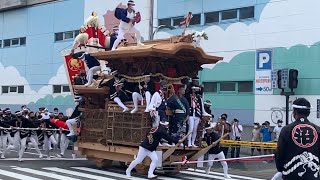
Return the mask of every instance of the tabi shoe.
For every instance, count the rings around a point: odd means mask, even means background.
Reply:
[[[152,179],[157,178],[157,176],[153,174],[154,175],[148,175],[148,179]]]
[[[70,136],[68,137],[73,136],[76,134],[70,133],[65,136]]]
[[[126,176],[127,178],[131,178],[132,176],[131,177],[131,172],[128,171],[128,168],[126,171]]]
[[[139,46],[146,46],[142,43],[140,42],[136,44]]]
[[[132,110],[131,113],[132,114],[137,113],[138,112],[138,108],[136,108]]]
[[[39,157],[39,159],[42,159],[43,158],[43,154],[40,154]]]
[[[205,170],[206,174],[209,174],[210,172],[211,167],[207,166]]]
[[[197,148],[199,147],[193,144],[192,146],[193,148]]]
[[[224,178],[228,179],[232,179],[231,176],[227,175],[224,175]]]
[[[72,154],[73,161],[74,160],[76,159],[76,154]]]
[[[5,157],[3,153],[1,156],[1,159],[5,159]]]

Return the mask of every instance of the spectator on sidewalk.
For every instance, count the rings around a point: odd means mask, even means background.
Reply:
[[[252,132],[252,137],[251,141],[254,142],[261,142],[260,124],[258,123],[254,123],[253,129]],[[251,155],[252,157],[254,155],[254,151],[256,148],[259,153],[259,155],[262,155],[261,150],[261,148],[257,148],[253,147],[251,149]]]
[[[239,141],[241,141],[241,134],[243,130],[243,128],[241,124],[240,124],[238,119],[234,118],[232,125],[232,140]],[[240,145],[238,145],[236,146],[231,148],[231,158],[235,158],[234,157],[238,158],[240,155]]]
[[[277,122],[277,126],[274,128],[273,133],[275,133],[275,137],[274,141],[277,142],[278,142],[279,136],[281,131],[283,127],[282,126],[283,121],[282,120],[278,120]]]
[[[261,131],[260,131],[262,134],[262,142],[271,142],[272,140],[272,132],[273,132],[270,126],[270,122],[269,121],[265,121],[262,125]],[[271,149],[264,149],[264,153],[266,156],[269,152],[269,154],[273,153],[271,151]]]

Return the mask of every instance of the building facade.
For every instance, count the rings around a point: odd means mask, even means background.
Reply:
[[[251,125],[255,122],[262,122],[266,121],[275,122],[279,119],[285,120],[285,97],[281,96],[279,90],[272,90],[270,76],[271,70],[287,68],[297,69],[299,73],[299,82],[298,87],[295,91],[296,95],[289,98],[291,102],[298,97],[306,97],[313,105],[311,116],[312,121],[318,123],[320,116],[318,109],[320,102],[320,73],[317,69],[320,64],[319,30],[320,23],[317,19],[320,12],[319,6],[320,2],[313,0],[307,2],[296,0],[244,0],[238,1],[208,0],[136,0],[136,9],[142,13],[142,22],[137,25],[145,41],[149,38],[151,25],[155,29],[161,25],[169,26],[173,30],[167,29],[159,29],[154,35],[154,39],[163,38],[182,33],[183,29],[177,26],[189,11],[194,14],[187,32],[204,31],[208,34],[209,40],[200,42],[206,53],[224,57],[223,61],[214,65],[205,65],[203,71],[198,74],[205,87],[205,99],[211,100],[215,117],[227,112],[231,121],[233,117],[237,117],[244,125]],[[114,8],[121,4],[126,5],[126,0],[63,0],[12,9],[0,12],[0,71],[4,75],[0,77],[1,91],[0,99],[1,107],[11,107],[16,108],[26,103],[29,107],[45,106],[49,108],[58,107],[65,110],[73,107],[73,101],[69,92],[68,83],[61,57],[60,51],[71,48],[74,37],[86,18],[94,11],[98,13],[101,23],[108,27],[112,26],[117,23],[112,19]],[[261,61],[268,54],[267,62]],[[149,21],[153,17],[153,25]]]
[[[320,62],[319,30],[320,24],[316,17],[320,12],[318,6],[320,2],[313,0],[307,2],[296,0],[244,0],[240,1],[206,0],[158,0],[157,23],[176,26],[189,11],[193,13],[193,19],[190,23],[189,32],[196,31],[206,31],[210,40],[200,43],[207,53],[224,57],[223,61],[215,65],[206,65],[200,74],[200,78],[205,86],[205,99],[209,99],[213,104],[213,111],[216,117],[224,113],[229,114],[230,122],[235,116],[244,124],[250,125],[254,122],[261,122],[268,121],[275,124],[279,118],[285,121],[285,97],[280,95],[280,91],[271,89],[271,70],[289,68],[299,70],[298,87],[295,91],[295,96],[290,97],[290,102],[299,97],[306,97],[311,103],[313,107],[310,119],[319,125],[320,73],[318,69]],[[172,30],[167,29],[157,33],[155,37],[160,38],[167,37],[173,34],[179,34],[183,31],[182,27]],[[268,63],[261,63],[262,67],[256,66],[266,52],[268,56]],[[292,110],[288,121],[291,122]]]

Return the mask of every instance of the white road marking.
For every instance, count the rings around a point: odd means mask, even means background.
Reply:
[[[60,168],[53,167],[51,168],[41,168],[44,169],[57,172],[60,173],[68,174],[70,175],[82,177],[96,180],[113,180],[115,179],[100,176],[92,175],[88,174],[75,171],[67,170]]]
[[[81,180],[79,179],[73,178],[65,176],[60,175],[53,173],[49,173],[41,171],[28,168],[13,168],[13,169],[24,172],[28,173],[32,173],[32,174],[44,176],[55,179],[62,180],[60,179],[67,180]]]
[[[81,167],[71,167],[71,168],[80,170],[89,172],[101,174],[106,175],[117,177],[123,178],[126,179],[130,179],[134,178],[136,180],[145,180],[144,178],[134,177],[132,175],[132,178],[127,178],[126,175],[125,175],[118,173],[111,172],[100,170],[95,169],[91,168]]]
[[[203,177],[208,178],[212,178],[224,180],[226,179],[222,176],[209,175],[196,172],[186,171],[180,171],[181,174],[191,175]],[[232,179],[235,180],[239,180],[237,179]]]
[[[235,175],[229,174],[231,177],[235,178],[239,178],[249,180],[266,180],[264,179],[254,178],[245,176]],[[210,174],[216,175],[220,175],[224,176],[224,175],[223,173],[213,172],[211,170]],[[206,173],[205,172],[204,170],[198,170],[197,168],[196,172]],[[194,171],[194,169],[190,168],[186,170],[190,171]]]
[[[24,180],[28,179],[26,180],[43,180],[41,179],[32,177],[16,173],[3,170],[0,169],[0,173],[1,175],[11,177],[17,179]]]

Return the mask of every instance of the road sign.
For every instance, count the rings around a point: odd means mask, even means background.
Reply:
[[[278,87],[278,70],[272,70],[271,73],[271,81],[272,89],[277,89]]]
[[[281,72],[281,88],[285,89],[283,88],[289,88],[289,69],[282,69]]]

